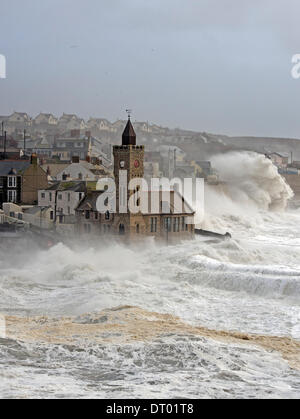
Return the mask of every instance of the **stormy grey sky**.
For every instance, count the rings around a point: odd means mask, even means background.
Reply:
[[[133,119],[155,122],[163,125],[233,135],[255,135],[300,137],[300,79],[296,80],[291,77],[291,57],[300,51],[300,0],[24,0],[1,0],[0,51],[7,59],[7,80],[0,79],[0,114],[9,114],[14,110],[27,112],[34,116],[41,111],[59,115],[63,112],[76,113],[84,117],[99,116],[113,120],[125,117],[125,108],[134,108]]]

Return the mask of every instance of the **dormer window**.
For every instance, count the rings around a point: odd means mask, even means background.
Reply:
[[[16,176],[9,176],[8,179],[8,187],[10,187],[15,188],[17,183],[16,178],[17,180]]]

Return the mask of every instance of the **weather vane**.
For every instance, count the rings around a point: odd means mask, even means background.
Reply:
[[[128,114],[128,119],[130,120],[132,112],[132,110],[130,109],[126,109],[126,113]]]

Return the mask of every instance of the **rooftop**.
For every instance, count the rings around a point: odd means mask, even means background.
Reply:
[[[56,182],[46,190],[49,191],[68,191],[81,192],[85,192],[87,187],[86,182],[80,181],[62,181],[60,182]]]
[[[15,170],[17,175],[18,174],[22,174],[30,165],[30,161],[26,160],[26,161],[19,160],[21,161],[11,160],[2,160],[4,161],[0,161],[0,176],[6,176],[12,171],[10,170]]]

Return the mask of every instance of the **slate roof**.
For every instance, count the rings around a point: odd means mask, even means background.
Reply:
[[[25,161],[3,160],[5,161],[0,161],[0,176],[7,176],[12,169],[15,170],[18,175],[20,175],[30,166],[30,162],[28,161],[29,160]]]
[[[83,210],[89,208],[90,210],[97,211],[97,205],[96,207],[98,197],[105,191],[89,191],[85,198],[81,201],[76,209],[77,210]]]
[[[136,145],[136,134],[133,127],[131,122],[130,119],[128,119],[127,124],[122,135],[122,145]]]
[[[48,188],[47,187],[47,191],[67,191],[82,192],[86,192],[87,186],[86,187],[86,182],[81,181],[77,182],[69,181],[64,181],[60,182],[56,182]]]
[[[70,163],[51,163],[47,164],[47,163],[41,166],[46,173],[49,167],[50,172],[50,176],[55,177],[62,171],[70,165]]]

